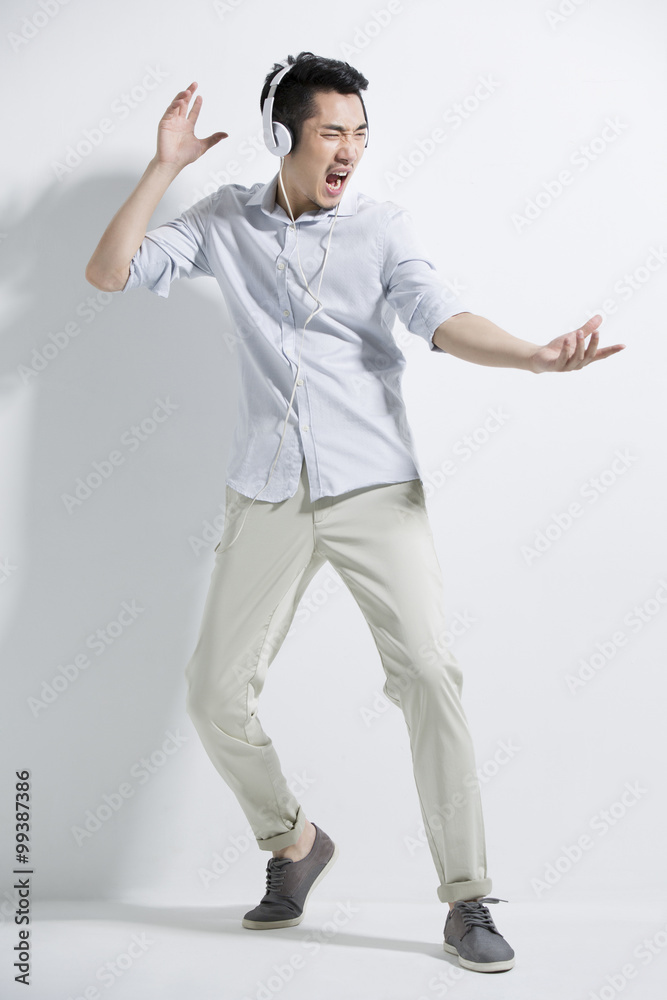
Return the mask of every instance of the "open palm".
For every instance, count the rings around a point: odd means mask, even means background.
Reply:
[[[157,157],[158,162],[181,168],[194,161],[210,148],[228,135],[224,132],[217,132],[203,139],[199,139],[193,134],[202,104],[202,98],[198,94],[188,114],[188,105],[197,85],[194,81],[187,89],[178,93],[158,124]]]
[[[558,337],[536,351],[532,358],[533,368],[536,373],[551,371],[570,371],[580,369],[591,362],[606,358],[624,349],[625,345],[620,344],[598,349],[599,337],[598,328],[603,318],[600,314],[596,314],[577,330]],[[587,348],[584,341],[590,334],[591,338]]]

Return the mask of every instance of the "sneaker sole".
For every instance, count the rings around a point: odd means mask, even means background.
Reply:
[[[304,900],[302,912],[298,917],[274,921],[258,921],[242,918],[242,926],[252,929],[274,929],[298,925],[304,918],[309,897],[312,892],[323,878],[329,871],[337,859],[339,854],[338,846],[334,844],[334,850],[332,856],[312,884]]]
[[[460,965],[465,968],[473,971],[484,972],[497,972],[509,970],[514,967],[515,961],[514,957],[504,960],[494,962],[480,963],[471,961],[462,957],[454,946],[443,941],[443,949],[449,953],[458,956]]]

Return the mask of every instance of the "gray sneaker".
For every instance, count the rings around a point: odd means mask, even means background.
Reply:
[[[314,823],[316,831],[315,840],[309,853],[297,863],[288,858],[270,857],[266,870],[266,892],[260,903],[243,917],[242,926],[253,929],[280,928],[299,924],[303,920],[306,904],[311,892],[330,869],[338,856],[338,849],[325,832]]]
[[[496,928],[485,902],[495,903],[506,900],[490,897],[485,897],[479,900],[457,901],[449,912],[445,923],[443,949],[449,953],[459,955],[459,965],[465,968],[480,972],[499,972],[511,969],[515,965],[514,951]]]

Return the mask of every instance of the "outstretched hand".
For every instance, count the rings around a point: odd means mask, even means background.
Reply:
[[[193,93],[197,87],[197,83],[193,81],[187,89],[178,93],[159,122],[156,159],[159,163],[181,168],[196,160],[211,147],[229,135],[225,132],[216,132],[203,139],[195,138],[194,129],[202,104],[202,96],[197,96],[189,113],[188,106]]]
[[[532,357],[533,369],[536,373],[551,371],[569,371],[578,370],[593,361],[601,360],[619,352],[625,348],[624,343],[598,349],[599,337],[598,328],[603,318],[600,314],[596,314],[577,330],[560,336],[538,350]],[[591,338],[587,348],[584,341],[590,334]]]

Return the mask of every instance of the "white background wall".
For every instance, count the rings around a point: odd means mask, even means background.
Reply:
[[[152,218],[155,227],[228,179],[250,185],[275,173],[276,159],[249,144],[260,132],[259,93],[272,62],[305,49],[351,62],[367,76],[371,140],[357,181],[362,191],[407,206],[444,279],[459,283],[474,311],[540,345],[602,312],[601,344],[626,343],[621,354],[574,373],[534,375],[438,356],[397,325],[396,334],[409,362],[403,387],[423,469],[457,657],[465,669],[464,699],[482,775],[490,873],[496,894],[514,901],[663,899],[665,626],[667,582],[664,517],[666,215],[664,193],[665,11],[655,0],[565,2],[527,2],[415,2],[323,5],[259,0],[196,3],[11,1],[0,12],[3,87],[1,479],[2,827],[11,847],[13,771],[31,769],[36,898],[113,898],[145,903],[216,905],[235,899],[255,903],[267,857],[250,842],[244,814],[203,751],[184,709],[184,667],[195,642],[219,533],[236,392],[235,357],[225,342],[226,312],[215,282],[176,282],[167,301],[142,289],[128,296],[98,294],[85,280],[84,267],[110,218],[131,192],[153,154],[157,123],[175,94],[196,78],[204,101],[196,134],[225,130],[230,136],[179,176]],[[371,635],[355,603],[331,567],[321,569],[267,680],[260,713],[304,808],[342,847],[335,892],[372,899],[435,900],[437,877],[423,836],[404,720],[380,695],[384,674]],[[82,504],[68,510],[62,498],[116,448],[125,460]],[[92,634],[117,619],[124,602],[137,604],[136,618],[99,656],[87,643]],[[124,434],[167,398],[175,408],[134,451]],[[72,833],[124,784],[131,794],[80,844]],[[114,126],[67,172],[54,166],[106,117]],[[13,912],[11,853],[3,852],[3,919]],[[563,853],[586,834],[588,847],[574,864]],[[177,753],[160,752],[168,733],[181,734]],[[206,882],[217,856],[228,858],[228,869]],[[466,434],[475,442],[469,458],[460,446]],[[557,178],[566,169],[572,182],[558,191]],[[83,653],[90,666],[66,670]],[[138,762],[153,755],[152,774]],[[552,885],[539,887],[552,864]],[[485,427],[492,410],[505,416]]]

